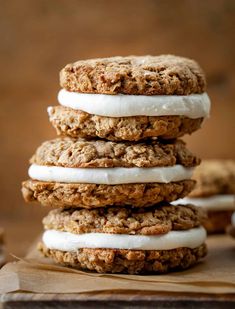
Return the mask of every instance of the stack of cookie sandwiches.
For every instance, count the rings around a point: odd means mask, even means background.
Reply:
[[[191,179],[194,169],[201,161],[187,149],[185,143],[178,138],[186,134],[190,134],[200,128],[203,119],[209,115],[210,101],[205,91],[206,84],[203,72],[195,61],[170,55],[161,56],[118,57],[80,61],[68,65],[61,71],[60,78],[61,88],[58,97],[60,105],[48,108],[49,118],[60,137],[43,143],[37,150],[30,162],[29,174],[30,179],[24,182],[22,190],[26,201],[38,201],[43,205],[54,208],[43,220],[45,230],[39,248],[43,254],[64,265],[103,272],[136,274],[153,272],[160,273],[188,268],[196,263],[206,255],[206,232],[201,223],[206,219],[202,209],[189,205],[172,206],[170,202],[186,196],[194,189],[195,181]]]
[[[217,160],[204,160],[200,166],[195,171],[193,177],[197,182],[194,190],[188,196],[173,203],[174,204],[185,204],[192,203],[196,206],[204,208],[208,214],[208,219],[204,222],[204,226],[209,233],[224,233],[227,227],[231,222],[231,217],[235,208],[235,161],[231,160]]]

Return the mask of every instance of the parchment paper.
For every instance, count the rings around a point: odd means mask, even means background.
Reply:
[[[116,290],[126,290],[162,291],[200,293],[235,293],[235,240],[228,236],[210,236],[207,242],[209,253],[205,260],[189,270],[162,275],[150,275],[146,276],[134,275],[124,275],[102,274],[80,271],[69,268],[56,265],[48,259],[42,258],[40,254],[36,251],[35,246],[24,259],[5,265],[0,272],[0,293],[23,291],[38,293],[73,293],[92,292]]]

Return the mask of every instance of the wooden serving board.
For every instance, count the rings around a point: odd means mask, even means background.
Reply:
[[[105,291],[81,293],[74,294],[52,293],[43,294],[39,293],[19,292],[9,293],[1,295],[0,309],[25,308],[87,308],[113,308],[117,307],[128,308],[181,308],[188,308],[192,309],[197,308],[218,308],[235,309],[235,287],[234,292],[232,287],[232,293],[224,294],[218,292],[213,294],[180,292],[140,291],[131,290]],[[222,266],[220,275],[225,272],[227,277],[233,273],[233,279],[228,279],[228,285],[231,280],[231,286],[234,286],[235,262],[235,250],[234,241],[226,236],[213,236],[208,241],[209,255],[204,266],[212,265],[212,269],[208,271],[210,275],[214,269],[219,268],[219,265],[229,265],[229,269],[225,270]],[[30,249],[27,258],[34,258],[38,256],[34,244]],[[217,256],[213,251],[216,246],[219,251]],[[183,272],[176,275],[183,276]],[[198,266],[199,273],[201,268]],[[215,277],[219,276],[214,273]],[[205,289],[208,287],[206,284]]]
[[[197,308],[201,309],[206,308],[218,309],[216,308],[235,309],[235,294],[228,294],[224,295],[189,293],[185,294],[179,293],[168,293],[158,292],[158,293],[138,291],[132,291],[128,292],[108,292],[73,294],[45,294],[23,293],[13,293],[2,295],[0,309],[27,308],[65,308],[69,309],[76,308],[114,308],[118,307],[127,308],[160,308],[164,309],[171,308],[188,308],[192,309]]]

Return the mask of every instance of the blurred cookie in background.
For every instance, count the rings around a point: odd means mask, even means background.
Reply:
[[[224,233],[226,229],[231,223],[231,219],[232,215],[235,210],[235,161],[231,160],[217,160],[204,160],[199,167],[195,169],[193,178],[197,181],[196,188],[185,198],[172,203],[175,204],[188,204],[190,203],[196,206],[202,207],[206,209],[208,214],[208,218],[205,222],[204,225],[208,232],[209,233]]]
[[[228,226],[226,231],[227,231],[228,234],[234,238],[235,238],[235,212],[233,212],[231,219],[231,225]]]

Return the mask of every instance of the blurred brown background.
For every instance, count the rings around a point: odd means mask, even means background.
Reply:
[[[46,106],[56,104],[56,97],[59,89],[58,72],[67,63],[84,58],[135,54],[137,55],[171,53],[196,59],[206,71],[208,82],[208,91],[212,100],[212,109],[211,118],[204,124],[203,129],[186,139],[190,148],[203,158],[235,158],[235,102],[235,38],[234,34],[235,24],[235,0],[145,0],[139,1],[129,0],[123,1],[101,0],[97,1],[53,0],[1,0],[0,19],[1,42],[0,40],[1,63],[0,68],[1,124],[1,198],[0,223],[6,228],[9,250],[18,255],[22,254],[26,247],[39,231],[41,227],[40,219],[45,210],[37,205],[25,205],[20,194],[20,182],[27,177],[28,159],[42,141],[55,137],[55,133],[48,121]],[[13,247],[16,242],[20,245]]]

